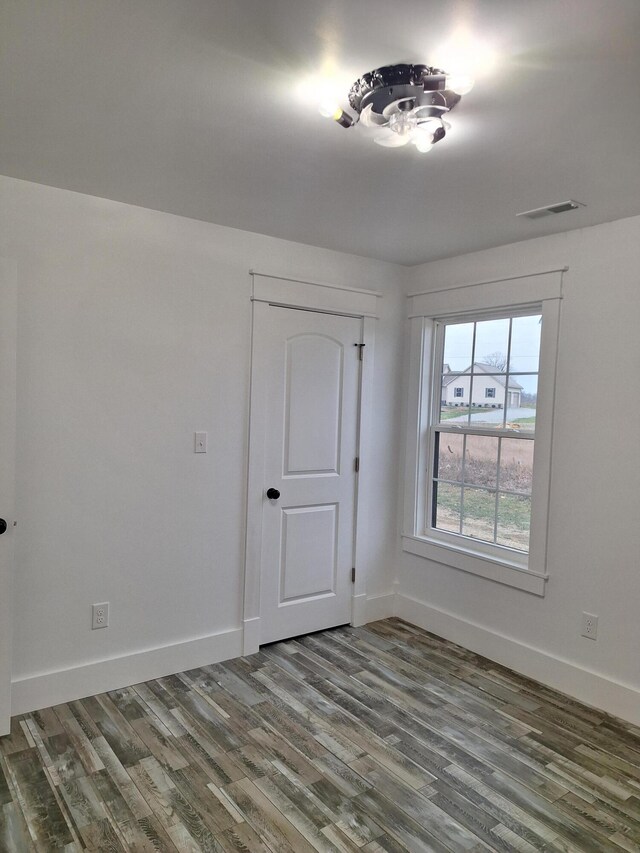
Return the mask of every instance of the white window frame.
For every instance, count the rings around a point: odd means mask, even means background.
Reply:
[[[409,295],[409,352],[407,410],[407,431],[404,490],[403,550],[432,561],[542,596],[548,579],[547,550],[555,382],[563,269]],[[427,488],[432,465],[429,436],[435,405],[431,379],[436,364],[435,334],[438,322],[464,319],[465,315],[471,320],[540,312],[542,317],[532,496],[530,547],[528,555],[488,543],[439,533],[426,527]]]
[[[485,389],[485,398],[488,399],[496,399],[496,391],[495,387],[491,388],[492,387],[488,387],[486,388]]]

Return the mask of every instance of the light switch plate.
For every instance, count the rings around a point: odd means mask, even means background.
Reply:
[[[194,453],[207,453],[207,432],[196,432],[195,436]]]

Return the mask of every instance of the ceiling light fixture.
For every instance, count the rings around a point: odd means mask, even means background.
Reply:
[[[399,147],[413,143],[418,151],[425,153],[444,137],[450,126],[444,117],[459,103],[461,96],[471,90],[474,81],[469,77],[460,75],[450,76],[440,69],[425,65],[398,64],[378,68],[355,81],[349,92],[349,103],[356,117],[339,107],[330,113],[325,104],[321,105],[322,115],[328,115],[345,128],[351,127],[360,121],[363,126],[379,130],[374,137],[375,142],[384,147]]]

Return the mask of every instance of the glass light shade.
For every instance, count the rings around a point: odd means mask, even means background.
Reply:
[[[417,127],[417,120],[411,113],[399,112],[391,115],[389,119],[389,129],[401,136],[407,136]]]
[[[403,135],[391,133],[383,133],[374,137],[374,142],[383,147],[393,148],[396,147],[402,147],[411,141],[411,137],[408,135]]]
[[[451,90],[460,95],[464,95],[471,91],[475,83],[474,79],[467,75],[454,74],[452,75],[447,75],[445,84],[447,89]]]
[[[413,141],[416,148],[420,153],[427,153],[433,148],[432,135],[431,133],[418,131],[414,135]]]
[[[327,99],[320,102],[318,106],[318,110],[322,116],[329,118],[333,117],[339,109],[339,105],[336,101]]]

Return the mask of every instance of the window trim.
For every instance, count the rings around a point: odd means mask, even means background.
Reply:
[[[563,270],[409,295],[409,366],[407,412],[407,427],[402,544],[403,550],[437,563],[543,596],[548,578],[547,552],[555,382]],[[500,316],[532,313],[537,311],[542,314],[539,372],[540,380],[536,413],[536,449],[533,474],[530,548],[528,556],[490,543],[487,550],[481,542],[460,537],[460,543],[452,544],[448,536],[444,541],[431,530],[425,535],[422,520],[426,519],[427,481],[430,465],[427,448],[435,394],[430,381],[436,356],[435,345],[435,323],[461,319],[466,315],[475,320]]]

